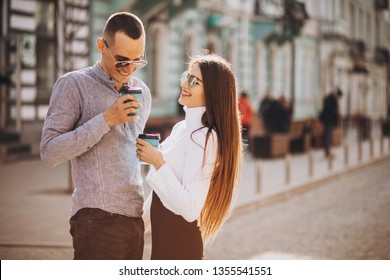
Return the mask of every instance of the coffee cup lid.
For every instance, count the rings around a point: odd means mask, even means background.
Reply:
[[[131,86],[126,83],[125,83],[123,84],[122,84],[120,92],[121,91],[123,90],[121,89],[126,89],[126,92],[131,94],[132,93],[142,93],[142,88],[140,87]]]
[[[160,140],[160,134],[158,133],[149,133],[147,134],[139,134],[138,138],[139,137],[141,139],[156,139]]]
[[[129,88],[128,86],[128,93],[142,93],[142,88],[140,87],[134,87],[130,86]]]

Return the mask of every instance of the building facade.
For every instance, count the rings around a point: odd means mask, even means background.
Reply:
[[[78,1],[72,0],[61,1],[57,0],[33,1],[21,0],[5,0],[1,2],[0,39],[0,73],[1,77],[0,92],[0,156],[20,150],[33,154],[39,154],[39,144],[42,125],[47,112],[52,87],[59,76],[71,70],[85,67],[89,64],[90,47],[89,49],[90,7],[89,0]]]
[[[341,100],[341,108],[344,116],[365,115],[372,119],[380,119],[385,117],[389,96],[389,55],[390,35],[389,0],[304,0],[300,1],[288,0],[84,0],[3,0],[1,5],[0,72],[1,77],[0,92],[0,139],[20,141],[31,145],[31,153],[38,154],[40,135],[49,102],[52,87],[58,77],[67,72],[94,64],[100,57],[96,44],[108,16],[116,11],[130,11],[138,15],[144,23],[147,36],[146,51],[148,66],[134,73],[148,84],[153,96],[151,121],[173,118],[180,113],[177,101],[180,91],[180,77],[190,57],[200,53],[204,49],[210,50],[228,59],[232,64],[238,80],[238,88],[247,91],[256,111],[262,98],[268,94],[275,97],[284,96],[293,104],[294,119],[317,117],[325,94],[337,87],[341,88],[346,97]],[[20,137],[7,137],[14,134]]]
[[[389,1],[373,1],[339,0],[321,1],[305,0],[308,12],[311,16],[308,26],[317,30],[317,38],[320,44],[320,97],[337,87],[343,91],[344,95],[341,101],[341,108],[343,116],[366,116],[372,120],[379,120],[386,117],[386,107],[390,100],[389,96],[389,69],[390,57],[389,53],[390,35]]]

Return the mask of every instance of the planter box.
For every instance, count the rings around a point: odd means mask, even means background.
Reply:
[[[252,153],[255,158],[268,158],[279,157],[284,155],[288,153],[289,149],[289,139],[288,134],[271,134],[273,135],[257,136],[252,137]]]

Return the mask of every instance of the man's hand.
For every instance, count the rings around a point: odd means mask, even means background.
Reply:
[[[136,120],[139,117],[135,115],[142,106],[135,97],[129,94],[121,97],[117,100],[109,107],[102,113],[106,121],[110,128],[124,123],[130,121]],[[128,99],[130,102],[125,103]],[[133,115],[128,116],[132,113]]]

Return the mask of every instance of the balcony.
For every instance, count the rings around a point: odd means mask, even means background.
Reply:
[[[327,20],[323,21],[321,25],[321,29],[322,37],[326,39],[347,39],[349,36],[349,25],[347,21],[340,19],[337,19],[333,20]]]
[[[367,75],[369,73],[367,67],[366,62],[363,60],[356,60],[355,59],[353,68],[351,70],[352,73],[357,74],[362,74]]]
[[[364,41],[360,40],[350,41],[350,54],[353,59],[356,59],[363,58],[365,55],[366,46]]]
[[[389,0],[375,0],[375,9],[378,10],[388,10],[389,8]]]
[[[382,64],[388,64],[390,61],[390,53],[388,48],[380,47],[376,47],[375,50],[374,58],[377,63]]]
[[[137,0],[131,5],[131,10],[144,20],[147,18],[152,18],[157,15],[161,14],[163,12],[167,12],[169,18],[173,18],[175,16],[179,13],[187,9],[191,8],[196,7],[198,1],[180,1],[170,0],[166,1],[162,0]]]

